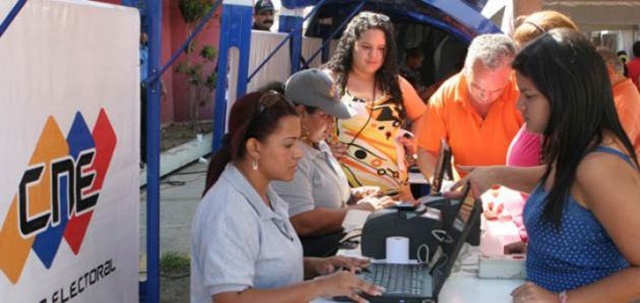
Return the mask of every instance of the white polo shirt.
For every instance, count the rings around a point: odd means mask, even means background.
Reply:
[[[276,181],[272,182],[272,186],[284,201],[289,204],[289,216],[294,216],[304,212],[311,211],[317,207],[322,208],[338,209],[344,207],[350,196],[350,188],[346,177],[339,164],[330,151],[330,149],[323,140],[320,145],[320,150],[316,149],[309,145],[301,142],[298,143],[303,151],[304,154],[298,165],[294,179],[289,182]]]
[[[234,291],[241,291],[250,287],[262,289],[279,288],[303,281],[303,254],[300,241],[288,219],[287,205],[270,187],[267,193],[273,209],[268,207],[248,181],[234,165],[228,164],[219,179],[205,195],[197,209],[192,223],[191,240],[192,259],[191,264],[191,303],[211,303],[213,294]]]

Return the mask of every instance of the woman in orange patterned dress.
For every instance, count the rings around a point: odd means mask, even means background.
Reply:
[[[329,140],[335,155],[339,160],[352,187],[365,186],[378,186],[383,193],[400,193],[400,198],[413,199],[408,184],[408,167],[407,159],[411,160],[415,152],[411,128],[411,122],[419,118],[425,110],[425,105],[409,82],[398,75],[393,25],[388,16],[370,12],[361,12],[351,20],[340,39],[335,54],[325,66],[332,74],[343,100],[355,109],[357,115],[350,119],[337,121],[335,135]]]

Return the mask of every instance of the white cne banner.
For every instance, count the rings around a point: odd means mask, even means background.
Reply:
[[[1,102],[0,143],[0,302],[138,302],[139,210],[139,133],[140,121],[139,56],[138,52],[140,23],[138,10],[86,1],[58,0],[29,0],[0,39],[0,98]],[[12,6],[1,5],[0,16],[5,17]]]

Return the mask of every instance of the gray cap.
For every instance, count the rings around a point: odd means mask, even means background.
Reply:
[[[340,119],[347,119],[352,117],[356,114],[355,110],[340,100],[339,92],[328,73],[318,69],[313,68],[300,71],[292,75],[287,81],[285,85],[285,97],[297,104],[318,108],[330,115]]]

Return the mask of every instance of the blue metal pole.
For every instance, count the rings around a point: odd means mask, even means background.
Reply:
[[[159,182],[160,128],[160,82],[157,78],[161,52],[162,6],[162,1],[152,0],[146,0],[149,22],[149,37],[148,76],[154,80],[149,82],[147,88],[147,109],[141,109],[147,111],[147,152],[147,266],[146,303],[159,303],[159,258],[160,239],[159,237],[160,225]]]
[[[327,37],[326,37],[322,39],[323,43],[321,47],[321,61],[323,64],[329,61],[330,57],[330,46],[331,38]]]
[[[0,37],[3,37],[2,36],[6,30],[15,18],[26,3],[28,1],[24,0],[18,0],[14,6],[9,12],[5,19],[0,25]]]
[[[297,72],[300,68],[301,57],[302,41],[302,26],[298,26],[303,23],[303,17],[301,16],[300,9],[294,10],[283,8],[279,19],[279,32],[291,33],[290,48],[290,54],[291,74]]]
[[[291,37],[294,33],[289,33],[275,48],[261,63],[251,74],[248,78],[248,81],[252,81],[251,80],[277,52]]]
[[[292,32],[292,37],[290,41],[290,51],[291,57],[290,55],[291,65],[291,74],[297,72],[300,68],[302,45],[302,27],[295,27]],[[299,23],[302,24],[302,22]],[[298,18],[301,19],[303,18]]]
[[[229,60],[229,52],[234,46],[239,50],[238,77],[236,91],[237,96],[241,96],[245,94],[248,81],[247,80],[250,47],[251,45],[251,28],[253,17],[253,0],[224,0],[221,19],[220,28],[218,60],[217,59],[218,73],[215,98],[212,151],[217,151],[221,144],[221,139],[225,132],[226,113],[227,99]]]

